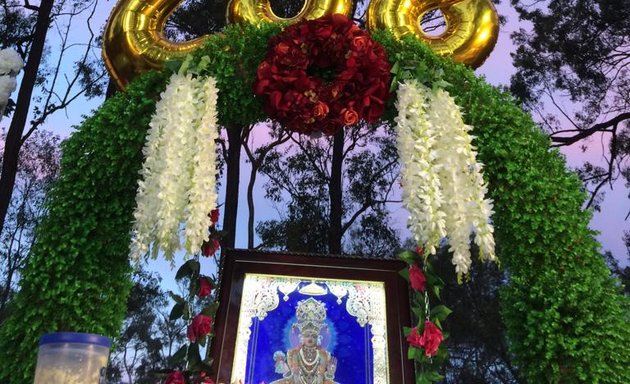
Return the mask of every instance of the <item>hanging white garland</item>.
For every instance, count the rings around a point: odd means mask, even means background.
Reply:
[[[145,158],[138,187],[131,251],[132,258],[138,259],[149,252],[150,244],[154,243],[152,254],[154,258],[160,249],[164,251],[166,259],[171,259],[174,252],[182,248],[179,224],[184,223],[185,246],[189,254],[195,253],[208,238],[208,227],[212,224],[208,215],[216,206],[217,195],[215,186],[216,170],[215,140],[218,136],[216,103],[218,90],[214,78],[196,78],[175,74],[171,78],[156,107],[156,111],[152,118],[143,154]]]
[[[20,55],[15,50],[8,48],[0,50],[0,120],[2,120],[3,114],[9,100],[10,96],[17,86],[17,82],[16,78],[18,74],[23,67],[23,61]]]
[[[435,254],[442,238],[447,237],[457,274],[467,274],[471,264],[470,243],[471,230],[475,235],[475,243],[479,246],[481,258],[495,260],[493,229],[490,219],[492,212],[492,201],[485,198],[487,188],[482,175],[482,165],[476,161],[476,153],[472,144],[471,127],[464,124],[460,110],[450,95],[444,90],[433,91],[413,80],[400,85],[398,91],[397,108],[399,113],[397,117],[398,149],[402,165],[403,201],[409,212],[409,227],[416,241],[431,254]]]
[[[425,87],[420,87],[406,83],[400,85],[397,97],[397,107],[400,115],[396,118],[398,151],[402,164],[401,174],[403,189],[403,199],[409,212],[409,227],[414,236],[417,243],[424,244],[428,252],[435,254],[437,245],[442,237],[446,237],[446,226],[441,183],[437,173],[435,161],[438,155],[436,149],[438,132],[431,122],[427,118],[426,112],[430,107],[430,91]]]

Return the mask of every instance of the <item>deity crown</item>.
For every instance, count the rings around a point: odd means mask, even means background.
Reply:
[[[326,309],[325,304],[312,298],[298,302],[296,311],[296,316],[298,321],[296,325],[302,333],[309,330],[319,333],[324,324],[326,317]]]

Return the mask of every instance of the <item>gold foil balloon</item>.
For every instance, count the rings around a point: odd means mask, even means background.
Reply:
[[[353,8],[353,0],[304,0],[304,5],[298,14],[290,18],[282,18],[277,16],[272,9],[269,0],[230,0],[228,5],[227,16],[229,22],[248,22],[252,23],[265,22],[287,22],[291,23],[306,19],[314,19],[331,14],[341,14],[349,16]]]
[[[475,67],[479,66],[492,51],[498,35],[498,18],[495,8],[489,0],[372,0],[368,9],[368,29],[389,28],[399,37],[406,34],[413,34],[426,42],[439,54],[453,56],[454,60]],[[122,90],[134,76],[152,69],[161,69],[166,61],[183,57],[200,46],[207,36],[181,43],[172,42],[165,38],[163,32],[167,19],[183,0],[120,0],[113,9],[104,33],[103,56],[107,69]],[[282,21],[292,23],[304,19],[312,19],[334,13],[349,16],[353,8],[353,0],[306,0],[300,12],[292,18],[281,18],[275,15],[268,0],[230,0],[226,14],[230,22],[246,21],[251,23]],[[429,36],[420,28],[420,21],[425,12],[440,8],[445,18],[448,29],[440,36]]]
[[[166,61],[184,57],[203,43],[204,37],[181,43],[172,42],[166,39],[163,34],[166,21],[169,16],[180,4],[182,0],[120,0],[113,9],[104,33],[103,49],[102,53],[107,69],[122,90],[134,76],[148,71],[152,69],[161,69]]]
[[[163,32],[166,21],[172,12],[178,7],[182,0],[120,0],[113,9],[105,30],[103,46],[103,57],[107,68],[119,87],[123,89],[133,77],[149,70],[162,68],[165,61],[184,57],[189,53],[202,45],[207,36],[181,43],[172,42],[165,38]],[[352,0],[306,0],[302,10],[294,17],[286,19],[278,17],[274,14],[268,0],[232,0],[228,6],[228,17],[230,21],[247,21],[252,23],[281,21],[296,22],[302,19],[314,19],[328,14],[339,13],[348,16],[352,9]]]
[[[372,0],[369,6],[367,23],[370,30],[381,29],[389,29],[398,37],[408,34],[413,34],[427,43],[437,54],[452,56],[454,61],[466,64],[474,68],[480,66],[490,54],[496,43],[498,35],[499,24],[497,12],[490,0]],[[430,36],[421,29],[420,22],[424,14],[438,8],[442,13],[446,22],[446,30],[438,36]]]

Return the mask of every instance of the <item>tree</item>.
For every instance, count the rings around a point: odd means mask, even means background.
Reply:
[[[452,384],[490,383],[495,384],[514,384],[523,382],[508,350],[508,343],[500,313],[499,292],[509,281],[496,264],[481,262],[478,257],[474,257],[470,275],[465,283],[459,283],[451,262],[452,255],[443,247],[431,261],[434,271],[446,282],[441,296],[443,304],[453,311],[443,324],[450,335],[446,342],[450,357],[444,367],[445,383]],[[473,249],[473,253],[478,253],[478,249]]]
[[[128,382],[133,383],[154,383],[156,379],[155,372],[162,368],[166,367],[168,358],[175,352],[185,339],[185,325],[183,321],[170,321],[167,311],[169,302],[168,295],[160,288],[161,280],[156,274],[141,269],[134,272],[133,280],[134,284],[127,301],[127,313],[120,336],[115,341],[116,347],[112,355],[110,365],[108,369],[108,379],[110,383]]]
[[[399,246],[400,241],[395,231],[389,227],[390,219],[387,204],[396,202],[396,183],[399,165],[392,135],[388,127],[381,127],[360,125],[346,130],[339,164],[333,165],[336,138],[312,139],[292,133],[289,144],[270,151],[263,163],[260,171],[269,179],[265,185],[266,197],[275,203],[287,207],[280,212],[282,219],[263,221],[258,224],[257,230],[262,240],[261,247],[306,252],[330,253],[331,211],[333,205],[330,192],[334,177],[333,172],[337,168],[341,175],[343,195],[341,205],[339,249],[343,252],[350,252],[369,255],[378,254],[391,257]],[[347,234],[347,240],[342,243],[341,238]]]
[[[47,131],[38,131],[27,141],[20,154],[15,190],[8,212],[4,229],[0,237],[0,322],[4,319],[5,309],[13,294],[16,290],[20,273],[25,264],[28,257],[30,248],[35,238],[35,228],[45,213],[44,202],[45,195],[51,184],[58,174],[60,153],[59,146],[59,137]],[[4,129],[0,135],[1,139],[5,139],[6,135]],[[5,149],[0,146],[0,153]]]
[[[20,83],[16,102],[11,99],[7,112],[12,112],[12,119],[6,135],[0,179],[0,232],[2,232],[16,179],[20,150],[29,137],[43,124],[51,114],[64,109],[80,96],[97,96],[102,94],[105,71],[93,51],[96,46],[96,35],[89,26],[98,1],[65,1],[42,0],[37,7],[27,1],[22,5],[13,0],[0,0],[0,13],[3,27],[0,27],[0,48],[13,47],[26,59],[23,77]],[[78,16],[87,13],[88,27],[87,40],[84,45],[76,44],[70,41],[70,32]],[[54,63],[50,68],[45,62],[45,50],[51,25],[54,25],[60,37],[58,55]],[[66,73],[64,69],[69,56],[76,55],[72,73]],[[73,52],[76,47],[81,47],[82,51],[77,54]]]
[[[618,259],[609,251],[604,253],[604,257],[611,271],[613,276],[619,279],[619,283],[622,284],[624,293],[628,296],[630,296],[630,266],[622,267],[619,263]],[[630,244],[630,235],[626,232],[624,239],[627,249],[630,249],[629,242]]]
[[[255,215],[254,192],[255,185],[258,173],[268,153],[276,147],[288,141],[291,136],[280,128],[277,123],[271,123],[273,129],[270,137],[270,141],[262,145],[260,145],[254,149],[254,136],[252,133],[255,125],[249,127],[245,132],[247,136],[243,140],[243,147],[247,156],[247,160],[251,167],[250,172],[249,181],[247,187],[248,219],[247,234],[248,241],[247,246],[248,250],[254,248],[255,222]]]
[[[513,54],[514,64],[517,70],[511,81],[511,91],[524,102],[525,106],[538,115],[541,125],[547,130],[555,146],[564,146],[581,143],[583,151],[587,150],[587,140],[602,137],[602,147],[606,147],[607,153],[603,155],[607,164],[603,167],[588,162],[580,169],[579,173],[591,195],[587,205],[598,209],[602,198],[602,188],[620,178],[630,181],[630,171],[627,159],[630,152],[630,61],[630,3],[626,0],[599,1],[595,0],[552,0],[548,2],[532,2],[512,0],[520,18],[532,24],[531,30],[521,29],[512,35],[518,50]]]

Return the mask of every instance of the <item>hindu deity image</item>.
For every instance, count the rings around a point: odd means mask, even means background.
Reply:
[[[287,351],[286,355],[281,351],[276,351],[273,356],[275,367],[275,372],[284,375],[281,379],[272,382],[271,384],[337,384],[334,379],[338,361],[320,343],[322,330],[326,325],[326,307],[324,303],[313,298],[309,298],[299,302],[296,309],[297,322],[292,326],[300,332],[300,342],[298,346]]]
[[[232,382],[279,384],[390,384],[387,361],[387,343],[384,283],[378,282],[316,279],[308,277],[246,274],[243,284],[242,300],[240,308],[231,378]]]

